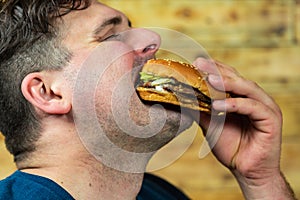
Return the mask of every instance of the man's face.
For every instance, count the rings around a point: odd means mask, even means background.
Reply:
[[[161,106],[153,106],[144,104],[139,98],[135,91],[134,86],[138,72],[141,67],[148,59],[153,58],[160,45],[160,38],[156,33],[143,29],[135,29],[130,27],[130,22],[124,14],[96,1],[86,10],[72,12],[64,17],[64,23],[67,28],[64,44],[73,54],[70,64],[64,71],[68,73],[77,75],[73,97],[75,113],[75,118],[85,121],[83,123],[79,122],[80,126],[85,126],[85,134],[79,133],[80,137],[87,135],[89,131],[94,134],[96,126],[101,129],[98,133],[104,134],[115,146],[130,152],[143,153],[154,152],[173,138],[177,134],[191,125],[192,121],[188,115],[181,112],[170,109],[166,109]],[[88,136],[94,146],[105,146],[106,140],[100,139],[98,137]],[[97,126],[94,123],[93,113],[97,118]],[[78,116],[82,110],[85,113],[84,117]]]

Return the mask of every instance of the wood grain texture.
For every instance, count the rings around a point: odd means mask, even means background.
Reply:
[[[0,136],[0,179],[2,179],[4,178],[15,171],[15,166],[13,162],[13,158],[12,157],[6,149],[5,146],[4,142],[4,138],[1,133]]]
[[[300,0],[292,0],[205,0],[183,0],[179,1],[165,0],[129,0],[125,1],[117,0],[107,0],[102,1],[126,13],[136,27],[160,27],[180,32],[190,37],[203,46],[211,57],[235,67],[244,76],[255,81],[271,95],[281,107],[284,117],[282,155],[282,169],[295,191],[300,198],[300,161],[299,157],[300,151],[300,114],[300,87],[300,44]],[[163,177],[182,189],[194,199],[202,199],[213,200],[217,199],[232,200],[242,199],[242,195],[235,180],[227,169],[220,165],[216,159],[210,154],[203,159],[199,159],[198,154],[203,138],[199,129],[198,133],[190,146],[180,158],[163,168],[152,172]],[[4,177],[14,170],[11,156],[4,149],[3,140],[0,136],[0,178]],[[163,162],[172,153],[172,148],[180,148],[185,145],[185,137],[189,137],[187,131],[177,144],[170,148],[170,152],[157,154],[150,164],[150,168]],[[202,53],[195,53],[193,47],[187,46],[184,50],[190,53],[192,58]],[[167,38],[168,43],[179,42],[172,35]],[[169,56],[161,52],[160,56]]]
[[[296,0],[296,4],[295,7],[296,11],[294,21],[295,19],[294,23],[296,28],[296,43],[299,44],[300,40],[300,23],[299,25],[300,17],[300,1],[298,0]]]
[[[292,44],[296,37],[294,19],[296,4],[294,0],[271,0],[247,0],[243,1],[237,0],[214,0],[208,1],[202,0],[198,1],[190,0],[177,1],[165,0],[166,1],[154,0],[151,1],[147,0],[129,0],[125,2],[116,0],[104,1],[128,14],[129,17],[132,21],[134,26],[141,27],[147,26],[152,27],[162,27],[172,29],[188,35],[200,42],[206,47],[224,46],[237,47],[254,46],[273,47]]]

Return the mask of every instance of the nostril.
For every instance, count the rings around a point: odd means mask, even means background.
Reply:
[[[148,51],[153,51],[157,49],[157,45],[155,44],[150,44],[152,45],[148,45],[148,46],[144,48],[142,52],[145,53],[150,52]]]

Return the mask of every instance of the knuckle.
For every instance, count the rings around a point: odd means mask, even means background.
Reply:
[[[259,88],[259,87],[258,83],[255,82],[251,80],[246,80],[246,83],[251,87],[255,88]]]

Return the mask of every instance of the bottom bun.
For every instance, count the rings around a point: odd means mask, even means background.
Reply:
[[[198,101],[195,97],[195,99],[188,98],[165,91],[159,91],[152,88],[137,87],[137,90],[140,96],[143,100],[155,102],[159,102],[171,104],[188,108],[195,110],[198,110],[204,112],[210,113],[211,111],[211,107],[209,104],[202,102]]]

